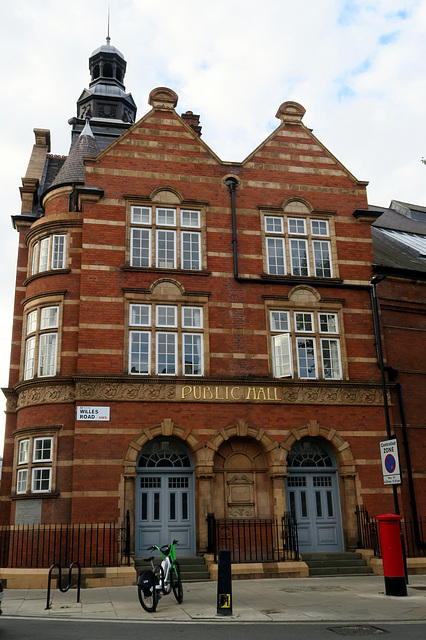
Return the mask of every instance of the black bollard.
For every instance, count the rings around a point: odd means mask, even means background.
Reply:
[[[231,555],[229,549],[223,549],[219,551],[218,568],[217,599],[217,614],[220,615],[227,616],[232,615],[232,591],[231,568]]]

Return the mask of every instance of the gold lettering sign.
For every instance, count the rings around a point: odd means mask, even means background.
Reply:
[[[221,401],[238,401],[242,402],[246,401],[263,402],[282,402],[283,398],[280,393],[280,389],[276,387],[271,387],[255,386],[251,387],[239,386],[215,386],[193,385],[185,385],[181,387],[181,400]]]

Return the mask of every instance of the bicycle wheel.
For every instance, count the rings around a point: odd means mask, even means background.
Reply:
[[[157,565],[154,569],[155,585],[158,585],[162,588],[160,589],[157,588],[158,600],[161,595],[160,591],[165,594],[167,593],[166,588],[164,572],[162,565]]]
[[[170,573],[171,581],[173,592],[178,603],[181,604],[183,600],[183,588],[181,578],[181,573],[179,564],[176,560],[172,565]]]
[[[155,586],[156,580],[153,571],[148,570],[141,573],[138,579],[138,595],[141,606],[148,612],[154,612],[156,609],[158,598],[157,592]]]

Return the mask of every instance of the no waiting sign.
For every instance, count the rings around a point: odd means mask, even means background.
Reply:
[[[385,485],[397,484],[401,484],[401,480],[398,449],[396,438],[380,442],[381,461],[382,463],[383,480]]]

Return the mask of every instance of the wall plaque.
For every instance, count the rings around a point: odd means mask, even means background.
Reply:
[[[42,499],[29,499],[27,500],[20,500],[16,501],[15,520],[15,525],[34,524],[41,524],[41,517]]]

